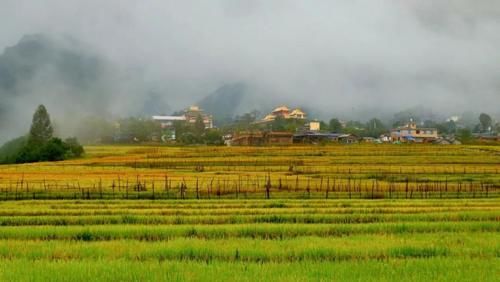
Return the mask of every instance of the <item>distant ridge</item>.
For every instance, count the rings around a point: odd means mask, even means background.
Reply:
[[[41,34],[25,35],[17,44],[7,48],[0,55],[0,130],[8,126],[12,129],[12,127],[27,122],[30,116],[21,114],[32,111],[39,104],[45,104],[53,114],[67,112],[73,113],[84,111],[92,113],[101,113],[105,112],[109,101],[106,99],[111,90],[110,67],[106,60],[95,54],[85,45],[73,38],[66,36],[57,37]]]
[[[235,83],[231,84],[226,84],[216,90],[197,103],[202,108],[208,113],[213,115],[216,123],[220,125],[225,123],[232,118],[237,114],[243,100],[248,92],[247,86],[243,83]]]

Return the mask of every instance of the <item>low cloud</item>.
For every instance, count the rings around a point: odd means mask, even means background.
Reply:
[[[225,83],[243,82],[253,87],[252,97],[258,101],[282,101],[314,108],[325,116],[349,116],[366,114],[379,115],[419,105],[447,114],[473,110],[498,114],[500,101],[500,52],[500,1],[437,0],[432,2],[387,0],[285,1],[242,0],[200,1],[147,1],[47,0],[34,2],[26,0],[0,0],[0,49],[16,44],[23,35],[40,33],[55,35],[68,35],[83,43],[113,66],[109,80],[103,95],[105,103],[95,104],[93,99],[83,99],[84,111],[104,106],[104,110],[116,114],[133,113],[138,104],[147,99],[149,91],[157,92],[163,101],[174,109],[199,100]],[[42,92],[37,102],[54,99],[63,103],[73,103],[62,98],[66,90],[57,83],[58,78],[43,72],[25,92]],[[32,108],[19,108],[21,112],[31,115]]]

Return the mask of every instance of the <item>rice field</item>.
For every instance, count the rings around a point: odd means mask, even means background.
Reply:
[[[498,281],[500,274],[500,146],[372,145],[362,144],[349,146],[213,147],[87,146],[85,158],[60,162],[0,166],[0,281]]]
[[[499,196],[500,186],[500,146],[462,146],[357,144],[352,145],[268,147],[197,147],[105,146],[86,146],[86,158],[60,162],[0,166],[0,200],[57,199],[89,200],[102,199],[267,199],[271,198],[308,199],[398,199],[461,198],[495,198]]]
[[[500,257],[500,207],[498,199],[396,200],[296,200],[292,199],[272,200],[213,200],[49,200],[9,201],[0,203],[0,280],[5,281],[253,281],[420,281],[498,281]]]

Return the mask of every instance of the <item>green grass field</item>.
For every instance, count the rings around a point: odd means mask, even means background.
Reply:
[[[500,257],[500,205],[497,199],[455,200],[213,200],[155,201],[106,200],[102,201],[28,201],[4,202],[0,204],[0,281],[250,281],[487,281],[498,281]]]

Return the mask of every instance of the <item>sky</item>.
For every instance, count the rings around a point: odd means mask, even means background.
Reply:
[[[345,115],[367,112],[374,115],[393,112],[419,105],[430,108],[434,111],[454,114],[469,110],[490,112],[497,115],[500,111],[500,0],[437,0],[429,1],[407,0],[272,0],[214,0],[210,1],[130,0],[0,0],[0,50],[17,43],[23,35],[36,33],[55,34],[68,34],[86,44],[95,52],[107,58],[119,67],[140,74],[133,82],[124,82],[130,102],[143,99],[141,90],[146,85],[153,87],[159,91],[163,99],[175,108],[198,100],[226,83],[243,82],[252,86],[254,99],[278,103],[282,101],[315,109],[325,115]],[[112,111],[126,113],[127,107],[115,107]]]

